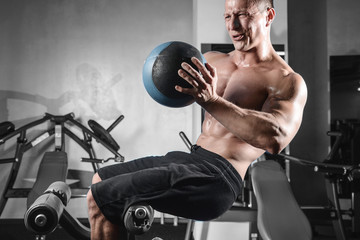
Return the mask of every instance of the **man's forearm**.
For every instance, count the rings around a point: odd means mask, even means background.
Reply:
[[[241,108],[221,97],[219,97],[216,101],[199,104],[219,122],[233,134],[240,139],[255,147],[260,148],[275,153],[281,150],[280,147],[279,141],[283,132],[275,117],[270,113]]]

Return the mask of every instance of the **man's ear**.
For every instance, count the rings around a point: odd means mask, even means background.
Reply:
[[[274,8],[267,8],[266,12],[267,10],[266,26],[270,26],[270,25],[273,21],[275,19],[276,13]]]

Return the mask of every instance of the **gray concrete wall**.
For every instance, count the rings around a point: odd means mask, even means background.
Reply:
[[[289,65],[296,71],[303,76],[308,88],[308,101],[304,113],[303,123],[297,135],[290,145],[290,150],[292,155],[303,158],[316,161],[322,161],[328,152],[329,142],[326,133],[329,129],[329,92],[328,88],[329,76],[327,65],[327,15],[326,0],[313,1],[311,0],[303,1],[288,1],[289,51]],[[325,191],[322,176],[318,174],[313,174],[312,169],[295,165],[291,167],[291,182],[295,189],[295,194],[301,204],[308,204],[321,203],[325,201],[324,196]]]
[[[192,0],[158,0],[144,1],[122,0],[32,0],[3,0],[0,9],[0,121],[12,121],[19,127],[46,112],[54,114],[65,114],[73,111],[78,119],[86,124],[89,119],[94,119],[107,128],[121,113],[126,117],[113,132],[114,138],[118,140],[121,147],[120,152],[128,160],[146,155],[157,155],[172,150],[187,150],[177,133],[184,130],[192,139],[192,107],[172,109],[161,106],[151,99],[144,89],[142,81],[142,66],[147,56],[154,47],[163,42],[177,40],[193,43],[193,27]],[[25,156],[17,186],[27,186],[32,184],[24,178],[34,178],[42,152],[37,148]],[[80,163],[80,157],[86,154],[77,148],[73,142],[69,142],[67,148],[69,156],[69,167],[75,169],[91,170],[90,164]],[[0,181],[5,179],[9,168],[9,164],[0,166]],[[111,153],[95,145],[99,157],[110,157]],[[10,154],[14,144],[8,144],[0,147]],[[15,206],[7,211],[10,215],[23,216],[23,212],[17,215]]]

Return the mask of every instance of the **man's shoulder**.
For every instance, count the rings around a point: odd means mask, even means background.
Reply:
[[[294,80],[295,81],[303,81],[303,79],[301,75],[293,70],[285,60],[278,56],[277,56],[276,60],[271,64],[270,63],[270,68],[273,70],[277,71],[280,75],[279,77],[281,78]]]

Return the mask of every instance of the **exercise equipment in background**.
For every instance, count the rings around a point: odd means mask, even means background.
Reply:
[[[39,236],[45,236],[55,230],[59,224],[72,236],[80,240],[90,240],[90,229],[85,225],[80,222],[69,213],[65,208],[67,204],[72,196],[72,189],[64,182],[65,176],[63,180],[54,182],[49,185],[43,193],[39,193],[37,197],[28,208],[25,214],[24,221],[28,230]],[[143,234],[149,231],[154,220],[154,211],[152,207],[145,203],[137,203],[128,208],[124,216],[124,226],[127,231],[124,235],[122,239],[135,240],[135,236]],[[184,133],[180,132],[181,139],[187,139]],[[165,215],[160,212],[162,221]],[[153,240],[162,240],[158,237],[153,238]],[[188,239],[189,233],[186,233],[185,239]],[[42,179],[42,182],[48,182],[47,179]],[[186,230],[191,230],[188,226]],[[188,223],[192,223],[190,220]]]
[[[191,62],[191,58],[195,57],[205,63],[206,61],[202,54],[193,46],[187,43],[176,41],[163,43],[154,48],[149,55],[144,63],[142,75],[145,88],[151,97],[157,102],[168,107],[184,107],[193,103],[194,101],[193,96],[178,92],[175,88],[176,84],[187,89],[193,87],[178,75],[178,70],[181,69],[181,63],[186,62],[196,69],[195,65]]]
[[[302,209],[308,217],[314,228],[318,222],[331,221],[333,228],[337,240],[346,240],[353,236],[359,237],[360,231],[359,233],[360,210],[359,205],[360,201],[359,196],[359,184],[355,184],[358,186],[352,189],[351,209],[346,209],[340,205],[341,192],[340,185],[352,185],[360,180],[360,165],[356,163],[337,163],[336,156],[341,153],[341,146],[348,133],[342,131],[330,131],[326,134],[334,139],[334,141],[331,150],[326,157],[323,162],[307,160],[282,153],[270,156],[270,159],[274,159],[281,162],[286,161],[312,168],[314,172],[322,173],[325,177],[325,182],[327,193],[328,205],[322,206],[301,206]],[[344,223],[346,218],[348,223],[350,221],[350,226]]]
[[[65,209],[71,197],[71,188],[64,182],[58,181],[53,183],[44,191],[27,210],[24,217],[24,222],[27,229],[35,234],[44,236],[52,232],[57,228],[58,224],[62,225],[66,222],[74,224],[71,235],[79,239],[90,240],[90,229],[83,225],[70,215]],[[149,231],[154,219],[154,211],[151,206],[144,204],[136,204],[129,207],[126,212],[124,218],[124,225],[127,231],[127,236],[123,237],[129,240],[135,240],[135,235],[139,235]]]
[[[319,234],[316,230],[316,226],[324,227],[324,224],[332,224],[333,229],[337,240],[358,239],[359,235],[358,229],[360,217],[359,198],[358,199],[359,185],[354,189],[351,209],[342,208],[339,202],[341,196],[339,192],[339,183],[344,182],[351,183],[360,179],[360,164],[338,164],[334,156],[339,154],[341,143],[346,135],[342,132],[331,131],[326,134],[334,139],[334,143],[331,150],[323,162],[302,159],[286,154],[282,153],[275,155],[265,154],[262,159],[256,160],[249,168],[244,180],[242,193],[234,204],[231,209],[218,218],[210,222],[245,222],[249,223],[249,239],[253,240],[266,239],[286,240],[289,239],[308,239]],[[303,165],[316,172],[325,176],[326,182],[330,187],[327,189],[328,205],[310,206],[299,206],[295,200],[290,188],[285,168],[290,162],[299,165]],[[203,222],[201,239],[206,236],[209,222]],[[345,224],[345,220],[351,223],[350,225]],[[311,225],[311,230],[309,227],[309,221]]]
[[[40,235],[50,233],[59,223],[69,233],[79,239],[89,239],[90,235],[89,229],[83,225],[74,217],[64,209],[62,210],[60,202],[65,205],[68,201],[69,195],[73,198],[85,198],[88,191],[91,180],[90,177],[88,186],[82,187],[73,187],[70,192],[62,186],[58,184],[53,185],[54,182],[65,182],[69,171],[68,166],[68,158],[65,146],[66,144],[65,137],[71,139],[79,146],[83,149],[88,156],[82,159],[83,162],[91,163],[94,173],[99,169],[99,164],[110,161],[123,162],[125,158],[118,151],[120,147],[112,137],[110,131],[120,123],[124,118],[123,114],[106,130],[99,124],[93,120],[88,121],[90,129],[77,120],[73,113],[62,115],[53,115],[46,112],[43,117],[16,129],[12,123],[8,122],[0,124],[1,128],[0,137],[0,145],[8,142],[12,144],[15,138],[15,152],[13,158],[0,158],[0,164],[7,163],[11,163],[11,169],[5,184],[4,189],[0,196],[0,216],[9,198],[27,198],[27,207],[29,210],[25,218],[30,218],[33,224],[27,224],[28,228]],[[45,152],[40,163],[35,182],[32,188],[19,188],[15,186],[19,171],[24,155],[31,149],[40,145],[53,149]],[[97,158],[93,144],[94,140],[108,150],[113,156],[105,159]],[[41,126],[47,129],[41,130],[39,134],[35,134]],[[48,205],[54,205],[56,208],[49,208]]]
[[[64,208],[70,200],[71,194],[71,189],[66,183],[59,181],[52,183],[44,192],[43,194],[38,197],[25,213],[24,222],[27,229],[37,234],[45,235],[50,233],[57,227],[60,218],[63,212]]]
[[[66,183],[68,176],[68,158],[65,147],[65,137],[70,138],[82,148],[88,156],[81,159],[81,161],[91,163],[94,173],[100,168],[99,164],[111,161],[122,163],[125,158],[117,151],[121,148],[110,133],[124,118],[123,114],[112,123],[110,127],[106,129],[92,119],[88,121],[89,129],[76,119],[73,113],[57,116],[46,113],[42,118],[29,123],[17,129],[11,122],[0,123],[0,145],[5,143],[17,137],[15,154],[13,158],[0,158],[0,163],[11,163],[12,167],[3,192],[0,196],[0,216],[9,198],[27,198],[27,210],[24,216],[25,225],[29,231],[35,234],[35,239],[43,239],[57,229],[59,225],[72,237],[79,240],[90,240],[90,230],[88,221],[83,222],[72,215],[65,207],[72,198],[85,198],[90,186],[82,188]],[[53,151],[46,151],[43,155],[33,188],[18,188],[14,186],[25,153],[38,145],[53,146]],[[124,224],[128,231],[122,239],[135,240],[135,235],[148,232],[154,220],[154,212],[151,207],[145,204],[138,204],[130,207],[125,214]],[[94,141],[106,148],[114,156],[104,159],[98,158],[92,145]],[[38,134],[32,134],[33,129],[38,129],[40,125],[45,125],[47,129]],[[164,225],[165,215],[161,213],[160,223]],[[175,217],[173,226],[177,227],[179,218]],[[152,239],[162,240],[158,236]]]

